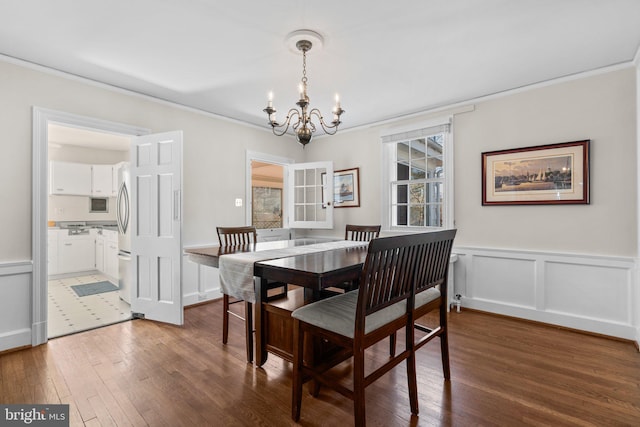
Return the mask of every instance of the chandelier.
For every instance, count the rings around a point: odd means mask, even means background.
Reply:
[[[268,116],[270,125],[275,135],[280,136],[284,135],[290,127],[294,130],[298,142],[304,147],[311,141],[313,134],[316,130],[316,125],[312,121],[313,115],[326,134],[333,135],[337,132],[341,115],[346,111],[341,108],[338,95],[336,95],[336,103],[333,110],[333,119],[329,124],[325,122],[321,112],[316,108],[309,110],[310,101],[307,92],[306,57],[306,53],[312,48],[312,41],[305,39],[301,39],[296,42],[295,47],[302,52],[303,62],[302,75],[301,82],[299,86],[300,97],[296,104],[299,108],[291,108],[288,112],[283,122],[279,123],[276,119],[276,111],[273,107],[273,94],[270,92],[267,107],[263,110]],[[313,33],[316,37],[320,37],[319,34],[306,30],[302,30],[291,34],[301,33],[306,34]]]

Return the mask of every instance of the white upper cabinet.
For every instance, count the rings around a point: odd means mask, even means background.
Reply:
[[[92,165],[92,195],[96,197],[111,197],[113,193],[113,165]]]
[[[117,172],[121,164],[116,165],[104,164],[100,165],[55,161],[50,161],[50,195],[70,195],[100,197],[115,197],[118,191]]]
[[[91,165],[87,164],[60,162],[58,161],[50,161],[50,194],[63,195],[67,195],[92,196],[92,170]]]

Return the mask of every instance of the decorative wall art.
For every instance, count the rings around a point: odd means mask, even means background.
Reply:
[[[488,152],[482,153],[482,205],[572,204],[589,204],[589,150],[590,140],[578,141]]]
[[[334,187],[333,191],[334,205],[335,208],[351,207],[360,207],[359,184],[359,168],[356,168],[334,171]]]

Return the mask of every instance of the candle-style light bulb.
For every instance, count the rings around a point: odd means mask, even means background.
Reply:
[[[336,106],[336,110],[337,112],[340,108],[340,99],[338,94],[336,94],[335,97]]]
[[[273,107],[273,93],[271,90],[268,94],[268,107]]]

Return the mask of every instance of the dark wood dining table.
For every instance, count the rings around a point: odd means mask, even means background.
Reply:
[[[267,360],[269,351],[290,361],[290,345],[289,326],[290,320],[286,315],[298,305],[320,299],[325,289],[345,282],[358,281],[367,252],[368,246],[335,249],[268,260],[254,262],[254,276],[258,278],[255,282],[256,297],[255,310],[255,361],[257,366],[263,365]],[[227,254],[274,249],[325,242],[328,239],[296,239],[287,241],[265,242],[234,247],[225,247],[215,246],[185,249],[190,261],[214,267],[219,266],[219,257]],[[268,315],[275,312],[268,308],[266,284],[270,281],[277,281],[299,286],[304,289],[304,301],[300,300],[280,310],[281,315],[277,321]],[[270,326],[280,328],[280,333],[269,333]]]
[[[266,362],[269,350],[288,360],[292,361],[292,337],[288,335],[292,328],[291,321],[285,317],[278,323],[284,332],[283,337],[276,334],[269,335],[269,317],[271,310],[263,308],[267,302],[267,288],[266,284],[270,281],[279,281],[303,287],[305,291],[303,304],[322,299],[323,291],[329,288],[347,282],[358,282],[368,250],[367,246],[336,249],[315,253],[298,255],[254,263],[254,275],[260,279],[256,282],[255,340],[256,344],[256,363],[259,367]],[[295,309],[295,305],[288,310]]]

